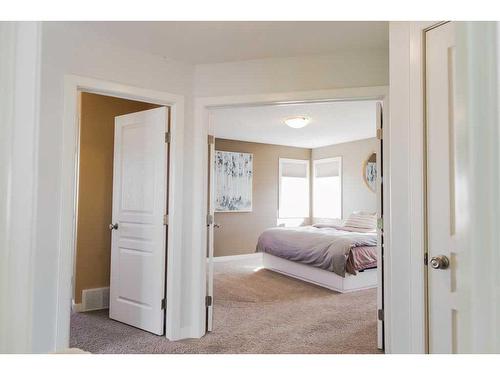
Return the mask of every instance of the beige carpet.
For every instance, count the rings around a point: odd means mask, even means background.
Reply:
[[[109,319],[107,310],[73,314],[71,321],[71,347],[75,347],[94,353],[380,353],[376,346],[376,289],[345,294],[340,294],[263,269],[258,269],[256,264],[241,263],[237,264],[216,263],[214,301],[214,331],[200,339],[192,339],[174,342]]]

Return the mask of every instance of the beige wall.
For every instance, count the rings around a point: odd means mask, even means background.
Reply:
[[[215,230],[214,245],[214,256],[220,256],[254,253],[258,237],[265,229],[276,226],[278,217],[278,204],[279,158],[290,158],[310,160],[311,156],[311,149],[248,142],[220,139],[216,139],[215,150],[252,153],[254,157],[253,164],[253,211],[246,213],[215,213],[215,222],[222,226]]]
[[[114,117],[121,115],[157,107],[157,105],[86,93],[82,93],[81,98],[80,162],[79,169],[78,213],[75,288],[75,302],[80,304],[82,290],[92,288],[109,286],[110,267],[111,233],[107,226],[111,223],[112,201],[113,157],[114,139]]]
[[[312,160],[342,156],[343,200],[343,218],[345,219],[352,212],[361,210],[366,211],[375,212],[377,208],[376,199],[376,194],[368,188],[363,179],[363,163],[371,154],[377,150],[377,138],[372,138],[363,140],[339,144],[317,148],[312,150]]]

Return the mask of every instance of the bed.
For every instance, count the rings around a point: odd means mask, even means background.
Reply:
[[[263,266],[268,269],[343,293],[377,287],[377,235],[374,230],[370,230],[331,225],[317,225],[290,228],[282,227],[272,228],[264,231],[259,237],[256,250],[263,254]]]

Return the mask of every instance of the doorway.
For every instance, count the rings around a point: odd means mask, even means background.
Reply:
[[[327,150],[317,151],[317,157],[313,158],[311,156],[312,146],[310,150],[296,148],[292,150],[281,146],[277,147],[271,143],[279,143],[279,137],[270,135],[274,130],[268,127],[268,132],[269,140],[261,139],[256,143],[246,138],[247,142],[237,139],[232,139],[222,132],[218,131],[218,122],[221,118],[214,113],[218,111],[233,111],[243,107],[246,111],[246,115],[252,115],[249,113],[263,107],[267,112],[276,105],[272,103],[237,106],[228,106],[212,107],[209,109],[210,127],[210,131],[208,139],[208,165],[210,166],[208,174],[208,186],[215,186],[217,173],[214,168],[215,163],[222,157],[226,157],[219,155],[215,156],[215,152],[244,153],[242,157],[245,157],[246,153],[252,157],[254,165],[253,170],[255,182],[253,190],[254,212],[260,206],[262,206],[258,199],[263,190],[268,190],[270,194],[270,198],[265,200],[267,208],[270,210],[271,214],[264,215],[257,212],[251,213],[252,209],[245,206],[241,213],[224,213],[228,205],[226,204],[224,210],[219,209],[219,213],[214,212],[218,204],[220,206],[220,199],[215,198],[214,190],[220,190],[218,186],[208,190],[208,227],[207,231],[208,237],[208,280],[207,327],[208,331],[212,331],[217,335],[217,328],[221,329],[221,322],[216,318],[219,322],[219,327],[213,325],[213,303],[217,304],[217,298],[222,296],[217,294],[217,283],[219,283],[219,289],[234,289],[237,275],[229,269],[228,264],[229,258],[243,262],[243,268],[253,268],[253,275],[262,276],[268,270],[260,271],[267,266],[264,261],[264,267],[261,260],[259,264],[258,258],[260,254],[251,254],[255,248],[255,239],[252,238],[253,250],[251,244],[245,249],[249,254],[239,253],[232,257],[231,250],[239,252],[243,249],[236,249],[233,247],[249,242],[250,232],[258,230],[255,226],[259,226],[263,216],[267,216],[278,215],[273,220],[276,222],[271,226],[278,226],[295,227],[294,223],[300,218],[296,217],[287,217],[279,214],[280,210],[284,212],[283,208],[278,207],[278,200],[281,206],[282,199],[281,184],[282,179],[278,175],[278,171],[289,168],[294,178],[301,177],[310,182],[306,182],[304,186],[304,194],[309,195],[307,191],[311,191],[311,197],[306,199],[297,209],[304,206],[308,214],[302,214],[300,220],[300,225],[310,225],[321,224],[328,226],[328,220],[311,222],[315,215],[309,215],[309,211],[317,210],[321,207],[328,217],[327,208],[317,204],[314,206],[312,197],[315,191],[313,182],[314,178],[309,176],[330,178],[332,184],[337,177],[342,185],[342,177],[340,172],[344,167],[347,178],[347,182],[345,196],[349,196],[351,190],[357,189],[357,185],[350,186],[350,184],[359,182],[360,186],[359,191],[361,195],[358,198],[358,204],[367,204],[366,208],[377,212],[378,220],[378,229],[379,237],[377,241],[378,247],[379,261],[378,273],[375,277],[380,280],[380,286],[378,294],[373,294],[374,300],[378,302],[373,309],[373,322],[377,321],[378,330],[379,336],[376,341],[381,349],[383,346],[383,289],[382,285],[383,275],[382,259],[383,243],[383,218],[382,216],[384,203],[382,197],[382,164],[383,159],[382,128],[382,106],[373,101],[373,105],[372,134],[373,144],[366,149],[361,159],[355,162],[346,157],[345,161],[346,165],[342,168],[342,155],[339,154],[340,151],[330,150],[332,154],[328,154]],[[290,283],[295,283],[297,279],[302,280],[306,280],[315,284],[328,287],[327,283],[323,284],[312,277],[308,279],[309,274],[300,274],[300,277],[290,271],[289,272],[278,269],[278,272],[294,277],[294,280],[285,278],[282,280],[285,284],[278,288],[286,288],[287,279]],[[293,104],[281,103],[277,107],[282,109],[288,107],[288,108],[299,107],[302,105],[319,106],[331,103],[335,104],[337,102],[325,100],[312,103],[300,103],[294,102]],[[235,238],[235,227],[239,221],[245,220],[245,217],[255,216],[251,224],[243,225],[246,229]],[[378,176],[370,182],[363,180],[362,171],[366,169],[369,164],[372,171],[378,171]],[[347,203],[345,209],[349,211],[363,211],[361,206],[355,209],[355,197],[351,197]],[[232,118],[230,122],[233,129],[239,126],[247,126],[239,120]],[[340,206],[331,210],[341,212],[343,203],[342,190],[338,191]],[[365,199],[365,192],[368,196],[373,193],[373,208]],[[264,172],[257,173],[257,167],[261,170],[268,169],[272,172],[272,176],[264,176]],[[231,316],[231,314],[221,309],[220,303],[214,311],[218,311],[225,316]],[[300,282],[296,287],[297,291],[302,286],[306,288],[312,284]],[[306,167],[304,174],[296,175],[302,164]],[[338,102],[340,106],[350,103],[348,99]],[[215,274],[216,291],[214,296],[214,264],[216,269]],[[224,202],[234,201],[238,203],[238,199],[229,199],[223,199]],[[226,277],[220,277],[221,269],[227,273]],[[366,273],[360,272],[361,278],[370,273],[366,270]],[[264,150],[264,157],[258,156],[260,150]],[[344,214],[337,219],[346,219],[347,214]],[[325,289],[321,288],[318,290],[326,292],[326,294],[331,293]],[[249,280],[251,276],[246,275],[242,278]],[[254,129],[256,134],[258,133],[263,136],[264,132],[259,132]],[[274,207],[273,198],[276,197],[276,207]],[[270,274],[273,282],[276,274]],[[251,298],[248,294],[239,298]],[[281,157],[273,154],[282,152]],[[288,164],[283,167],[281,161],[285,162]],[[273,284],[268,279],[268,287]],[[258,123],[263,119],[250,122]],[[323,173],[335,173],[327,176]],[[236,182],[241,191],[240,182]],[[332,213],[333,217],[337,218],[337,214]],[[310,153],[305,156],[299,153]],[[292,204],[291,209],[298,205]],[[341,296],[347,296],[350,294],[341,294]],[[318,217],[314,219],[327,219]],[[276,113],[271,116],[276,118]],[[360,290],[365,288],[360,285]],[[221,298],[226,299],[226,294]],[[363,103],[358,101],[353,103]],[[374,188],[371,193],[370,188]],[[333,206],[336,202],[331,202]],[[234,284],[232,288],[229,284]],[[247,287],[252,289],[252,285]],[[235,289],[231,291],[235,294]],[[290,293],[291,297],[295,293]],[[373,344],[375,349],[377,344]],[[318,180],[316,183],[323,182]],[[228,284],[226,281],[232,281]],[[274,165],[273,161],[276,156]],[[326,206],[330,205],[329,201]],[[282,118],[281,114],[278,118]],[[253,207],[250,203],[249,207]],[[299,215],[289,214],[293,216]],[[218,249],[214,248],[218,245]],[[325,166],[329,168],[322,168]]]
[[[66,75],[64,85],[65,96],[63,146],[61,190],[61,234],[60,239],[57,305],[56,328],[56,348],[61,351],[69,347],[70,337],[70,324],[74,279],[74,261],[76,242],[75,234],[76,230],[77,166],[79,130],[78,106],[80,92],[86,92],[149,103],[169,107],[170,119],[170,134],[168,170],[169,174],[168,189],[168,201],[169,215],[168,220],[167,269],[166,295],[170,303],[166,303],[165,336],[172,341],[183,337],[180,316],[180,310],[176,307],[181,305],[181,295],[175,286],[179,279],[182,267],[180,263],[182,225],[180,205],[182,204],[182,169],[176,166],[182,164],[183,154],[184,97],[166,92],[151,90],[95,79],[73,75]]]
[[[169,108],[161,105],[85,92],[79,92],[79,132],[76,209],[77,215],[75,233],[76,244],[74,270],[74,283],[70,345],[92,351],[79,336],[85,325],[91,325],[99,320],[101,324],[109,319],[109,324],[127,324],[160,335],[164,335],[165,315],[165,281],[167,237],[165,216],[168,212],[168,187],[169,145],[166,135],[169,130]]]

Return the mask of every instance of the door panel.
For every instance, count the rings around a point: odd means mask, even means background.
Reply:
[[[115,123],[113,191],[113,223],[118,225],[112,232],[110,302],[110,318],[160,335],[164,334],[164,312],[162,304],[165,294],[166,229],[163,218],[166,213],[167,173],[167,147],[165,143],[165,134],[168,124],[168,108],[162,107],[154,109],[116,117]]]
[[[377,118],[376,123],[378,137],[377,154],[376,160],[377,164],[377,208],[378,218],[383,224],[383,139],[382,135],[383,121],[383,112],[382,103],[377,102],[376,114]],[[384,247],[383,243],[384,233],[382,224],[377,231],[377,276],[378,280],[377,293],[377,307],[378,311],[384,311],[383,297],[383,257]],[[377,327],[377,345],[379,349],[384,349],[384,323],[383,316],[378,316]]]
[[[426,129],[427,181],[427,235],[428,277],[429,353],[455,353],[455,336],[453,319],[456,315],[456,307],[453,302],[455,292],[452,282],[454,271],[455,212],[454,175],[455,164],[454,159],[454,97],[453,93],[455,40],[455,23],[448,23],[426,32],[426,114],[427,125]],[[446,260],[451,262],[446,268]]]
[[[214,206],[215,186],[214,170],[215,166],[215,137],[209,134],[208,139],[208,208],[207,206],[209,219],[207,225],[207,242],[208,240],[207,249],[207,295],[210,300],[210,302],[207,307],[207,326],[206,328],[209,333],[213,328],[213,304],[214,266],[213,262],[214,250],[214,225],[215,213]]]

